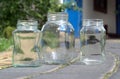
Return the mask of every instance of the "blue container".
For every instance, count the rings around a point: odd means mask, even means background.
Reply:
[[[79,37],[81,35],[79,33],[81,28],[82,22],[82,12],[75,10],[70,9],[66,9],[67,14],[68,12],[69,17],[68,21],[69,19],[69,21],[73,26],[75,30],[75,37]]]
[[[73,26],[75,30],[75,35],[76,39],[78,37],[80,37],[80,33],[79,33],[82,26],[82,11],[77,10],[73,10],[73,8],[68,8],[64,11],[68,13],[69,17],[69,21]],[[78,7],[81,8],[82,8],[82,0],[75,0],[77,4]],[[72,0],[67,0],[69,2]]]

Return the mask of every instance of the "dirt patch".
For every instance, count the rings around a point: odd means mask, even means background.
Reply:
[[[4,52],[0,52],[0,68],[2,66],[11,65],[12,63],[12,51],[6,51]]]

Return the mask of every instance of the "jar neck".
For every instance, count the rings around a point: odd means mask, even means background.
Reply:
[[[101,19],[84,19],[83,22],[83,26],[90,27],[95,26],[97,26],[95,27],[100,26],[98,27],[103,26],[103,20]]]
[[[18,20],[17,25],[17,29],[20,30],[37,30],[38,22],[34,20]]]
[[[47,18],[48,16],[48,21],[61,21],[59,20],[64,21],[68,21],[68,14],[63,12],[58,12],[54,13],[48,13],[48,14]]]

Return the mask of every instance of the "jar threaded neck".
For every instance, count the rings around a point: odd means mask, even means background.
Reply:
[[[48,13],[48,17],[47,15],[48,19],[48,21],[55,21],[62,20],[67,21],[68,19],[68,14],[63,12],[58,12],[54,13]]]
[[[103,20],[101,19],[84,19],[83,22],[83,26],[103,26]]]
[[[38,25],[38,22],[35,20],[18,20],[17,25],[17,29],[20,30],[36,30]]]

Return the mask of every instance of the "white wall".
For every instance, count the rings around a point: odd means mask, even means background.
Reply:
[[[93,10],[93,0],[83,0],[83,19],[103,19],[105,25],[106,23],[108,26],[108,33],[116,33],[116,21],[115,8],[115,2],[116,4],[115,0],[108,0],[108,7],[107,14],[99,12]]]

